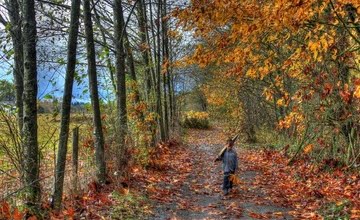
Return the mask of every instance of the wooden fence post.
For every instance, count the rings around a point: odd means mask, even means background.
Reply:
[[[72,131],[73,135],[72,146],[72,162],[73,180],[73,189],[76,194],[78,190],[78,157],[79,139],[79,127],[75,127]]]

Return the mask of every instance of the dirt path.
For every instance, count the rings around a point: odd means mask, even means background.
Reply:
[[[223,196],[221,188],[223,175],[221,169],[221,163],[213,163],[214,157],[222,147],[226,138],[217,128],[205,131],[199,130],[190,130],[184,142],[188,144],[180,150],[183,156],[177,157],[174,161],[174,169],[169,169],[163,182],[159,182],[156,187],[163,190],[168,190],[169,198],[153,198],[155,209],[154,215],[150,219],[158,220],[165,219],[293,219],[287,214],[291,209],[275,204],[267,194],[264,189],[271,190],[271,186],[261,182],[258,177],[263,174],[258,166],[248,163],[246,159],[248,151],[242,148],[236,147],[239,157],[239,171],[238,175],[242,181],[229,196]],[[184,169],[175,169],[180,167],[188,167]],[[238,143],[236,146],[242,145]]]

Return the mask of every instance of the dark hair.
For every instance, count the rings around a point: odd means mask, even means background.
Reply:
[[[232,144],[234,144],[232,139],[230,138],[228,138],[226,142],[228,144],[234,145]]]

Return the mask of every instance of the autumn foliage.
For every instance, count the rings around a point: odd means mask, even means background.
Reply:
[[[187,128],[200,128],[204,129],[209,128],[209,115],[207,112],[203,112],[187,111],[189,112],[184,112],[184,115],[182,121],[182,126],[186,127]]]
[[[281,0],[271,1],[253,1],[219,0],[211,1],[193,0],[189,6],[184,9],[179,9],[175,14],[179,20],[179,26],[193,32],[198,43],[194,52],[184,60],[183,65],[197,65],[204,68],[214,67],[208,74],[213,75],[212,81],[225,76],[230,84],[235,82],[238,86],[230,88],[238,92],[240,106],[245,114],[239,120],[243,120],[245,129],[255,123],[255,128],[247,129],[254,134],[258,126],[256,117],[291,138],[297,140],[292,143],[298,152],[311,143],[314,147],[311,151],[319,152],[326,157],[336,158],[351,166],[358,163],[360,151],[359,129],[360,101],[359,97],[360,85],[359,65],[360,59],[359,52],[360,40],[359,18],[360,4],[357,0],[321,1],[308,0],[288,1]],[[254,109],[250,103],[257,103],[257,108],[262,108],[268,116],[264,117],[246,109]],[[217,94],[221,97],[233,100],[237,98],[222,96],[223,90]],[[217,91],[214,85],[209,91]],[[247,94],[245,98],[241,98],[241,94]],[[246,115],[251,115],[249,120]]]
[[[93,119],[100,123],[83,128],[80,155],[83,159],[75,162],[80,164],[79,174],[91,173],[95,163],[103,170],[97,181],[82,179],[83,189],[76,193],[60,194],[59,199],[64,198],[63,209],[55,211],[47,201],[35,202],[45,210],[43,218],[58,219],[130,219],[159,214],[175,220],[178,213],[195,214],[195,219],[204,214],[204,219],[241,218],[267,219],[293,217],[297,219],[322,219],[326,217],[343,219],[360,219],[360,86],[360,1],[354,0],[192,0],[174,11],[174,1],[128,1],[124,6],[125,13],[112,21],[111,1],[96,1],[86,15],[94,19],[96,44],[98,67],[108,71],[110,75],[97,83],[112,82],[108,103],[101,106],[108,114]],[[239,171],[229,178],[236,185],[228,197],[220,199],[222,171],[218,164],[209,163],[223,146],[226,139],[235,134],[240,134],[237,148],[240,162]],[[42,38],[49,38],[55,48],[68,38],[54,42],[57,31],[47,32],[47,18],[52,26],[56,23],[63,36],[67,20],[57,20],[51,9],[68,8],[70,1],[38,1],[42,9],[33,21],[39,20],[39,44]],[[55,130],[43,148],[50,142],[54,147],[33,156],[42,158],[33,174],[41,174],[38,180],[30,182],[46,185],[44,173],[54,168],[42,168],[43,164],[52,163],[63,152],[64,160],[58,163],[65,166],[67,147],[55,154],[58,139],[52,140],[57,131]],[[16,207],[18,197],[11,201],[0,200],[0,219],[36,219],[26,207]],[[200,94],[201,111],[185,111],[179,98],[195,91]],[[177,29],[194,35],[188,46],[183,45]],[[9,157],[17,171],[26,170],[22,165],[22,154],[17,154],[15,162]],[[272,208],[264,214],[243,207],[262,207],[266,205]],[[192,72],[197,79],[189,83],[191,92],[184,88],[189,76],[184,72]],[[1,11],[0,16],[6,33],[12,31],[14,25],[3,20]],[[19,153],[6,146],[9,138],[5,138],[4,152],[9,155]],[[117,0],[113,14],[122,10],[124,1]],[[184,143],[170,139],[186,132]],[[14,178],[9,168],[8,176],[17,180],[24,175],[19,172]],[[12,133],[12,127],[7,125],[17,147],[18,137]],[[34,40],[36,36],[27,38],[20,35],[14,39]],[[79,74],[88,68],[79,62]],[[189,52],[187,48],[192,48],[188,56],[178,62],[178,58]],[[33,90],[35,103],[38,96],[35,87],[24,92]],[[64,58],[60,56],[60,61],[52,62],[64,65]],[[85,56],[84,50],[74,51],[68,50]],[[90,97],[98,103],[95,92]],[[92,158],[95,151],[100,161]],[[101,115],[93,103],[93,111]],[[104,132],[107,143],[101,140]],[[10,35],[5,43],[10,45]],[[10,50],[4,55],[11,57]],[[41,131],[46,130],[39,123]],[[51,3],[50,7],[42,6]]]
[[[322,219],[322,217],[336,217],[339,213],[329,213],[330,204],[334,204],[338,209],[342,211],[344,215],[351,219],[356,219],[360,217],[359,207],[360,203],[359,196],[360,184],[359,180],[360,176],[358,174],[338,169],[329,172],[328,167],[331,166],[330,161],[323,161],[323,163],[315,165],[304,160],[297,161],[295,165],[296,168],[287,166],[288,159],[280,152],[263,150],[259,151],[253,151],[245,156],[244,161],[255,169],[263,171],[263,175],[258,177],[255,184],[262,185],[270,185],[277,190],[267,188],[266,190],[271,196],[273,200],[285,206],[289,206],[296,207],[296,210],[291,212],[291,214],[301,219]]]

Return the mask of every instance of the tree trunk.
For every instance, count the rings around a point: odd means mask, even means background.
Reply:
[[[145,5],[144,0],[139,0],[139,3],[137,7],[138,16],[138,20],[140,40],[142,58],[145,66],[145,70],[146,88],[146,98],[149,104],[151,98],[152,90],[152,84],[150,64],[149,53],[149,45],[147,42],[147,33],[146,22],[147,24],[146,18],[146,14],[145,9],[144,11]]]
[[[166,0],[163,0],[162,17],[162,25],[163,47],[163,63],[165,66],[165,72],[163,75],[163,80],[164,102],[164,119],[165,127],[166,139],[169,139],[169,106],[171,106],[170,79],[169,81],[170,76],[169,65],[170,65],[169,52],[169,42],[168,35],[167,31],[168,31],[166,15],[167,17],[167,9]]]
[[[117,85],[117,100],[119,131],[118,140],[118,144],[119,144],[117,153],[118,163],[118,169],[123,168],[125,160],[125,141],[127,130],[127,121],[126,98],[126,93],[125,70],[125,57],[123,41],[122,35],[122,31],[124,27],[123,18],[123,13],[122,4],[121,0],[114,0],[114,24],[115,44],[116,58],[116,62],[115,69],[116,67]]]
[[[155,96],[156,92],[156,79],[154,67],[154,63],[152,53],[148,27],[146,0],[139,0],[139,4],[137,9],[138,13],[138,18],[140,41],[141,48],[140,48],[143,60],[145,67],[146,93],[146,100],[150,110],[151,111],[156,112],[156,100]],[[154,146],[156,142],[156,132],[157,128],[151,128],[151,132],[152,136],[151,141],[151,145]],[[149,4],[150,18],[152,15],[152,9],[151,4]],[[155,37],[154,40],[153,48],[156,52],[155,41]],[[151,27],[154,28],[151,18],[150,21]],[[154,38],[154,29],[153,28],[151,32]]]
[[[158,0],[157,17],[156,28],[157,26],[157,34],[156,36],[157,44],[153,51],[156,51],[157,49],[157,53],[153,52],[157,57],[155,61],[156,61],[156,72],[157,76],[156,93],[156,100],[157,100],[156,104],[156,108],[158,116],[158,124],[160,128],[160,135],[161,141],[166,141],[166,133],[164,125],[164,118],[162,109],[161,84],[161,35],[160,37],[161,30],[160,26],[161,12],[161,0]]]
[[[166,80],[167,85],[169,100],[169,125],[172,130],[173,128],[173,122],[174,118],[173,111],[173,95],[171,83],[172,75],[170,70],[168,67],[168,73],[167,82]],[[169,62],[169,66],[171,63],[170,58],[169,60],[168,58]]]
[[[23,54],[22,35],[21,22],[19,5],[18,0],[6,0],[5,3],[8,10],[8,16],[9,14],[11,28],[10,29],[10,33],[13,45],[14,55],[14,63],[13,74],[15,87],[16,99],[17,117],[19,129],[21,132],[23,125],[23,102],[22,98],[24,87],[23,76],[24,78],[24,70],[23,61],[24,63]]]
[[[58,151],[56,169],[55,174],[55,178],[53,198],[53,207],[58,211],[61,207],[63,190],[63,186],[65,170],[67,149],[69,129],[71,108],[71,103],[73,86],[76,63],[77,41],[79,25],[80,10],[81,0],[72,0],[71,11],[71,19],[69,35],[68,44],[68,57],[63,98],[61,115],[61,119]]]
[[[98,91],[98,83],[96,67],[96,56],[94,43],[93,28],[92,24],[90,4],[90,0],[84,0],[83,11],[84,9],[84,16],[85,32],[87,53],[88,67],[89,87],[90,91],[90,95],[93,111],[94,135],[95,153],[97,172],[96,172],[98,183],[104,183],[106,179],[106,169],[104,149],[104,138],[102,129],[102,125],[100,107]]]
[[[171,125],[174,130],[175,125],[175,121],[177,118],[176,104],[175,89],[175,78],[173,73],[173,69],[171,66],[170,71],[170,80],[169,84],[170,88],[170,98],[171,106],[170,104],[171,117],[170,115],[171,121]],[[169,40],[169,55],[170,63],[173,63],[173,50],[171,38]]]
[[[171,74],[171,82],[170,80],[171,86],[171,95],[172,93],[171,98],[172,106],[171,110],[172,114],[171,119],[172,126],[174,129],[175,125],[175,122],[178,118],[176,98],[175,93],[175,87],[174,83],[175,84],[174,76],[175,75]]]
[[[165,136],[165,140],[168,140],[169,138],[169,127],[168,110],[168,93],[166,85],[166,82],[168,77],[166,73],[164,74],[163,75],[163,95],[164,99],[163,110],[164,124]]]
[[[126,49],[127,55],[128,64],[130,72],[130,76],[133,82],[131,90],[132,88],[134,95],[134,102],[135,108],[140,106],[142,100],[140,95],[138,82],[137,79],[136,73],[134,60],[132,51],[128,37],[128,35],[126,29],[124,31],[124,37],[125,39],[124,44]],[[144,121],[144,116],[143,111],[138,111],[136,108],[135,112],[136,110],[138,114],[137,117],[137,119],[141,121],[142,125]]]
[[[155,110],[156,112],[156,90],[157,86],[156,67],[156,50],[155,31],[155,27],[153,23],[152,3],[147,4],[149,5],[149,9],[150,25],[151,33],[148,29],[147,20],[147,13],[146,0],[144,0],[144,13],[145,19],[146,35],[147,45],[149,46],[149,50],[148,52],[149,56],[149,60],[152,85],[153,90],[152,91],[153,96],[151,101],[154,103],[151,106],[154,112]],[[152,34],[153,42],[153,52],[152,54],[151,46],[150,33]]]
[[[123,31],[125,31],[123,36],[124,36],[125,39],[124,44],[126,49],[127,55],[128,64],[130,72],[130,76],[132,80],[135,84],[132,89],[135,94],[134,104],[138,105],[140,101],[141,100],[137,82],[137,79],[135,67],[133,55],[132,51],[128,37],[127,31],[125,30]]]
[[[157,97],[156,99],[157,91],[157,85],[158,81],[157,76],[158,71],[157,58],[157,39],[155,33],[155,28],[153,10],[152,4],[150,0],[149,7],[149,18],[150,18],[149,22],[150,24],[150,33],[147,33],[147,39],[149,47],[151,48],[150,44],[151,45],[152,44],[153,49],[151,50],[150,48],[149,54],[151,59],[150,61],[152,65],[151,66],[151,72],[154,90],[154,103],[155,109],[153,110],[157,111]],[[152,43],[150,39],[150,34],[151,32],[152,39]]]
[[[23,126],[22,135],[23,133],[22,142],[25,153],[25,170],[26,198],[26,203],[30,208],[30,210],[38,210],[40,206],[40,195],[41,197],[39,178],[39,154],[37,136],[37,70],[36,47],[36,41],[37,35],[36,28],[35,11],[34,0],[23,0],[23,33],[24,65],[24,84],[23,103],[24,111]]]

